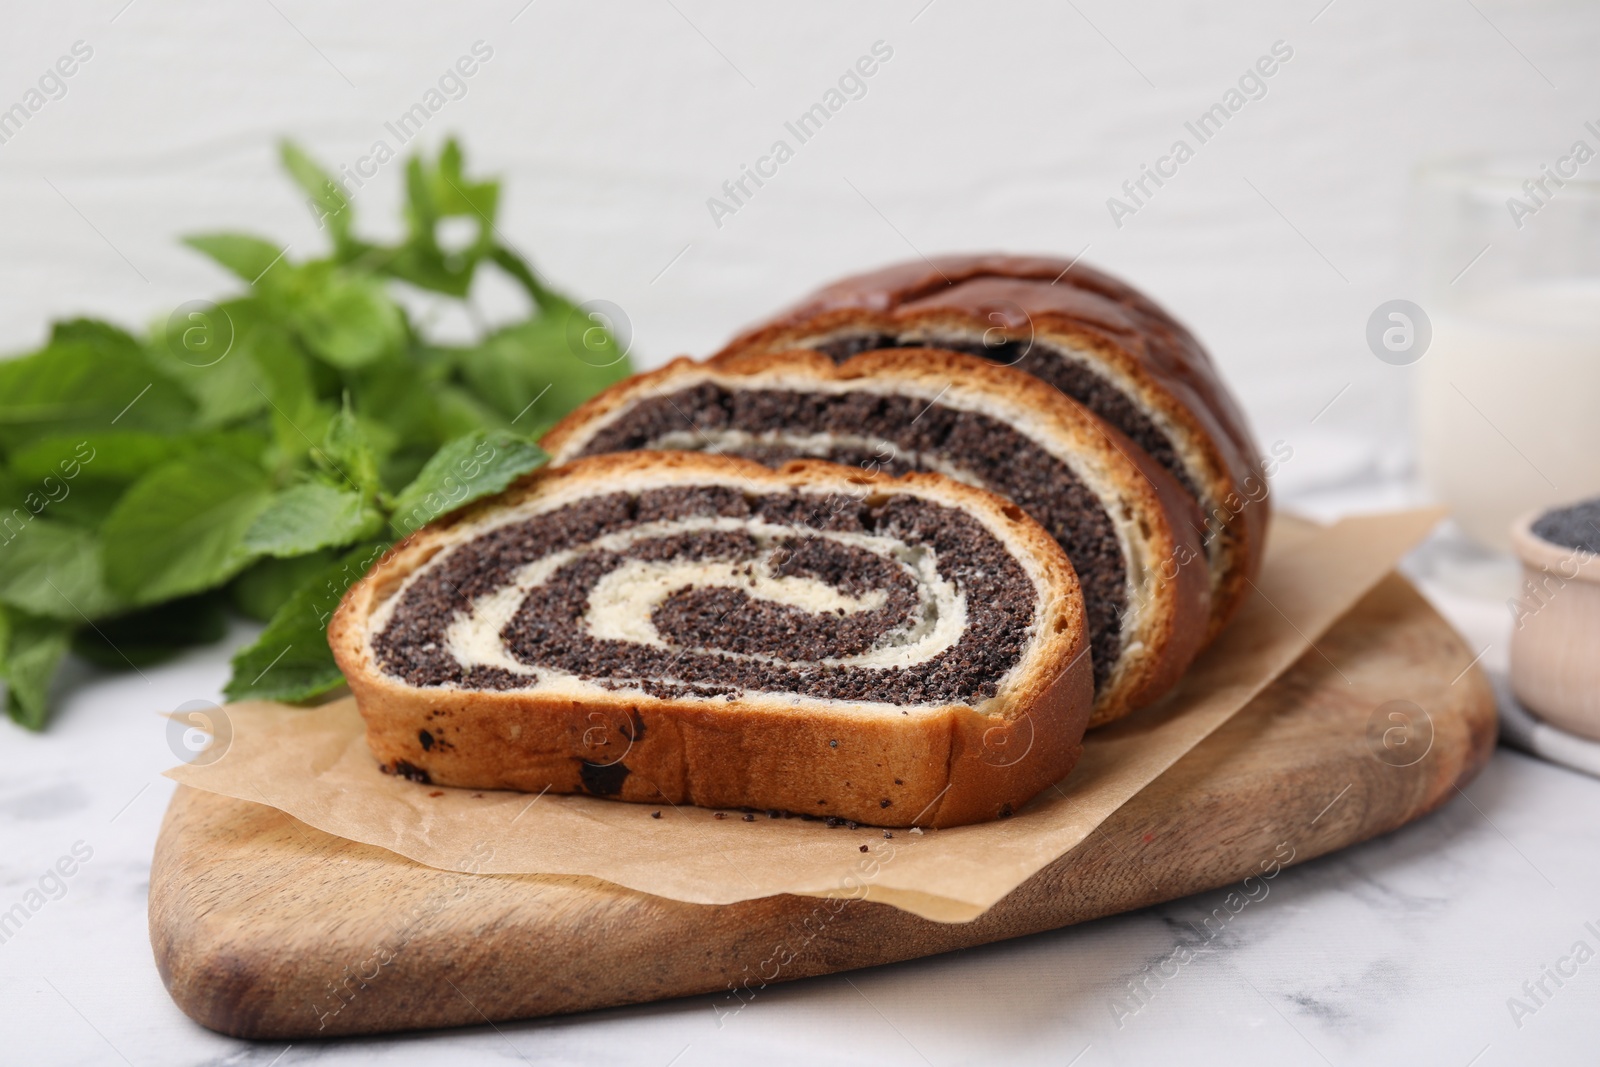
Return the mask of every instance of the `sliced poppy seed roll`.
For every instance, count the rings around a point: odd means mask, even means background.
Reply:
[[[423,529],[389,553],[347,595],[329,628],[330,643],[367,722],[369,746],[386,771],[437,785],[593,794],[630,801],[771,809],[892,826],[946,826],[1002,817],[1071,771],[1093,700],[1082,599],[1073,568],[1055,541],[1017,507],[985,491],[931,473],[894,478],[812,461],[773,469],[727,456],[642,452],[588,459],[534,474],[501,495]]]
[[[556,461],[636,449],[683,449],[737,455],[774,465],[802,456],[888,472],[933,471],[1003,494],[1030,513],[1065,548],[1083,585],[1097,694],[1092,726],[1110,721],[1156,699],[1173,685],[1203,644],[1209,616],[1209,576],[1200,548],[1196,508],[1169,473],[1083,407],[1030,376],[958,352],[895,350],[865,353],[839,363],[813,350],[796,350],[706,365],[685,359],[613,386],[568,416],[542,442]]]
[[[1080,402],[1129,437],[1179,482],[1200,507],[1204,547],[1213,585],[1210,638],[1233,616],[1259,570],[1269,518],[1267,470],[1242,413],[1198,340],[1166,311],[1130,285],[1071,259],[1009,255],[956,255],[917,260],[846,278],[821,288],[789,310],[742,333],[714,359],[807,346],[840,360],[862,351],[892,347],[949,349],[972,353],[1032,374]]]

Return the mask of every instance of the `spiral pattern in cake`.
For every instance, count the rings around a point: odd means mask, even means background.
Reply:
[[[942,504],[901,495],[879,503],[842,494],[750,493],[722,484],[603,494],[530,514],[501,519],[431,559],[373,619],[373,648],[384,671],[410,685],[579,693],[591,689],[636,690],[660,697],[738,698],[747,692],[797,694],[808,698],[894,704],[982,703],[1016,663],[1036,619],[1036,595],[1026,574],[996,538],[970,517]]]

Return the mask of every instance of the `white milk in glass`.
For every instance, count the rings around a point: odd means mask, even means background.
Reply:
[[[1425,479],[1467,533],[1482,544],[1508,550],[1510,524],[1526,511],[1600,494],[1600,277],[1514,283],[1434,313],[1432,343],[1419,363],[1416,396],[1419,455]]]

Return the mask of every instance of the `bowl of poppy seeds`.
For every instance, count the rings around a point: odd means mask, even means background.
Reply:
[[[1600,501],[1599,497],[1526,515],[1512,526],[1512,544],[1523,565],[1523,580],[1517,596],[1509,601],[1513,624],[1510,658],[1512,687],[1520,703],[1555,727],[1600,741]]]

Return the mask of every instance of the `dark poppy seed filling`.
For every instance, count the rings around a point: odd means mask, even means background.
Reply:
[[[1021,565],[980,522],[955,508],[900,493],[875,500],[816,493],[747,494],[728,486],[687,486],[593,497],[493,527],[440,553],[413,576],[370,641],[380,668],[413,686],[456,686],[493,689],[534,688],[567,675],[610,690],[637,689],[660,697],[736,697],[752,692],[899,705],[977,704],[993,696],[1032,640],[1038,592]],[[517,602],[494,638],[504,662],[478,663],[455,629],[511,587]],[[619,598],[638,612],[603,616],[600,607]],[[955,595],[965,601],[965,622],[956,630]],[[634,628],[632,639],[611,634],[618,626]]]
[[[769,556],[778,574],[815,577],[837,590],[857,596],[879,589],[885,592],[883,607],[848,613],[842,607],[829,614],[755,598],[746,589],[724,586],[686,587],[671,593],[651,614],[656,631],[670,644],[704,647],[798,661],[858,655],[868,652],[895,626],[911,624],[919,605],[916,583],[904,569],[860,547],[819,539],[790,539]]]
[[[708,451],[745,457],[772,466],[803,456],[895,474],[932,469],[996,491],[1020,505],[1065,548],[1076,569],[1084,595],[1095,683],[1102,686],[1121,654],[1123,614],[1127,605],[1127,565],[1111,519],[1099,500],[1062,461],[1013,428],[988,415],[929,402],[922,398],[857,390],[817,393],[770,389],[736,389],[708,381],[668,395],[643,398],[597,432],[582,448],[581,455],[655,448]]]
[[[1022,340],[1008,339],[992,345],[978,339],[950,336],[911,336],[877,333],[839,335],[811,345],[838,364],[862,352],[884,349],[936,348],[976,355],[1001,365],[1017,367],[1057,388],[1127,435],[1160,465],[1171,472],[1188,493],[1203,505],[1202,495],[1179,456],[1170,438],[1120,389],[1080,361],[1068,357],[1059,348],[1038,339]]]

